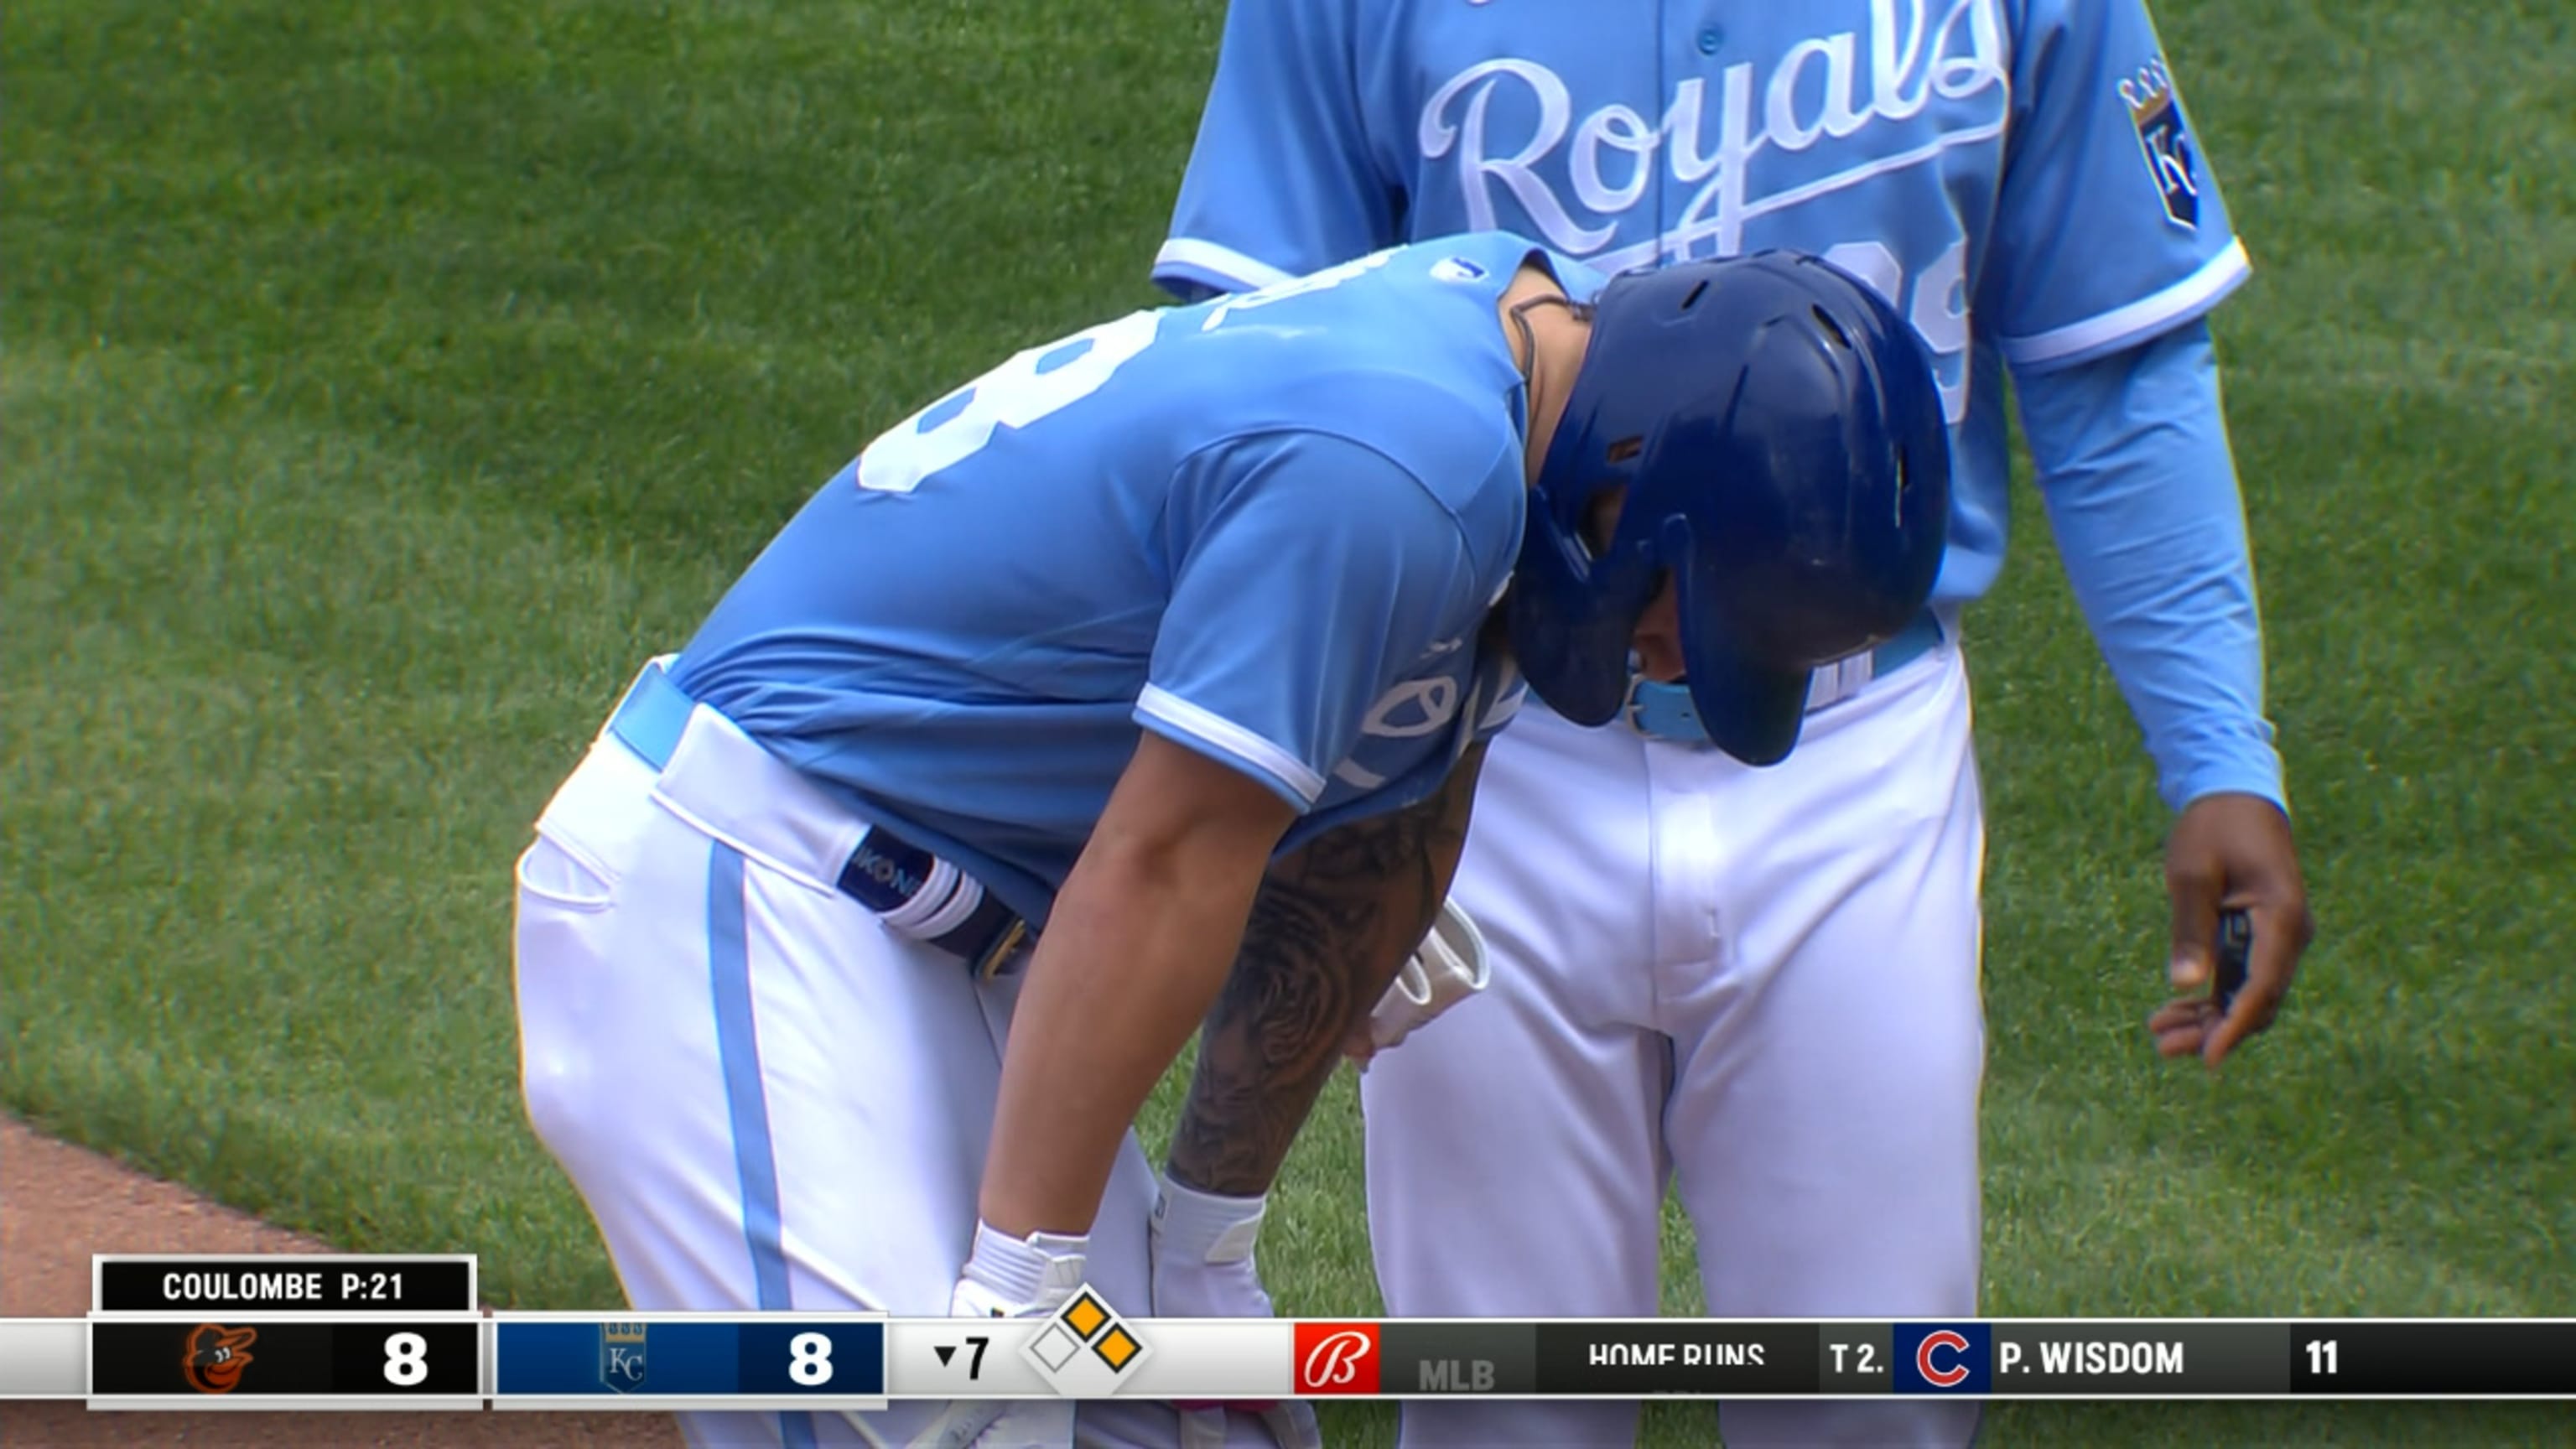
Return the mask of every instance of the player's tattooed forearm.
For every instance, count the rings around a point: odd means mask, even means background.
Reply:
[[[1168,1167],[1175,1179],[1204,1191],[1246,1196],[1264,1193],[1333,1066],[1338,1034],[1360,987],[1351,978],[1351,954],[1337,948],[1344,936],[1364,933],[1370,911],[1273,885],[1255,907],[1245,950],[1206,1024],[1188,1098],[1173,1140]]]
[[[1265,1192],[1336,1061],[1341,1037],[1375,978],[1389,915],[1389,884],[1403,881],[1406,897],[1429,887],[1419,881],[1429,871],[1417,846],[1408,868],[1399,847],[1419,840],[1423,824],[1409,811],[1345,827],[1318,841],[1269,877],[1252,908],[1241,954],[1205,1025],[1190,1093],[1171,1149],[1170,1170],[1182,1183],[1231,1196]]]
[[[1466,812],[1456,796],[1472,789],[1472,775],[1458,788],[1399,812],[1351,823],[1321,837],[1275,866],[1254,903],[1237,963],[1204,1026],[1196,1070],[1170,1153],[1168,1170],[1182,1183],[1205,1191],[1246,1196],[1267,1191],[1300,1127],[1339,1060],[1343,1035],[1368,1010],[1428,929],[1438,909],[1465,833]]]

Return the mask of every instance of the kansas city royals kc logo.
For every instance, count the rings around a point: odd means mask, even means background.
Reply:
[[[633,1393],[645,1387],[647,1372],[647,1325],[640,1323],[612,1323],[600,1325],[600,1380],[606,1387],[621,1393]]]
[[[2130,112],[2150,175],[2158,190],[2168,221],[2186,229],[2197,229],[2199,192],[2196,159],[2171,78],[2160,56],[2119,82],[2118,93]]]

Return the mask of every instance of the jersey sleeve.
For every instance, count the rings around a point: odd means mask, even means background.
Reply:
[[[2243,791],[2288,806],[2272,725],[2264,713],[2263,643],[2244,512],[2224,422],[2215,358],[2206,325],[2194,321],[2125,352],[2037,376],[2016,392],[2043,496],[2073,590],[2158,765],[2161,795],[2175,811],[2209,794]]]
[[[1215,74],[1167,236],[1154,261],[1153,280],[1183,300],[1268,286],[1396,243],[1402,190],[1385,177],[1367,138],[1357,79],[1349,0],[1234,0],[1230,3]]]
[[[2067,366],[2117,351],[2206,313],[2246,278],[2250,265],[2183,105],[2144,0],[2028,0],[2025,24],[2014,50],[2012,140],[1999,194],[1985,290],[1976,310],[1993,327],[2005,359],[2022,373]]]
[[[1316,805],[1330,771],[1352,753],[1373,703],[1450,640],[1472,635],[1493,590],[1483,585],[1460,524],[1404,467],[1360,444],[1327,435],[1293,432],[1235,441],[1195,455],[1175,489],[1163,526],[1173,583],[1134,716],[1142,726],[1247,772],[1304,811]]]

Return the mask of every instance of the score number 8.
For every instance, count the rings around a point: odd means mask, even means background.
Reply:
[[[830,1382],[833,1375],[833,1366],[830,1360],[832,1341],[825,1333],[808,1331],[797,1334],[789,1342],[789,1378],[800,1387],[819,1387]]]
[[[399,1387],[413,1387],[422,1383],[428,1375],[425,1338],[419,1333],[404,1331],[389,1335],[385,1342],[387,1358],[384,1368],[384,1377],[389,1383]]]

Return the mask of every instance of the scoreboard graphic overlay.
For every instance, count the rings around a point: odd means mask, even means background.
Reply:
[[[87,1322],[85,1394],[94,1409],[480,1409],[488,1396],[475,1259],[470,1255],[395,1258],[286,1255],[225,1257],[101,1256],[93,1259],[93,1310]]]
[[[879,1314],[503,1314],[494,1315],[494,1408],[502,1409],[875,1409],[886,1405],[884,1365],[885,1320]]]
[[[0,1399],[80,1399],[96,1410],[282,1409],[517,1410],[875,1409],[899,1398],[1260,1400],[1300,1397],[1862,1398],[1898,1394],[2075,1399],[2576,1399],[2576,1319],[1842,1320],[1159,1320],[1131,1317],[1089,1287],[1047,1319],[907,1319],[860,1313],[516,1313],[482,1309],[474,1257],[267,1256],[95,1258],[92,1310],[85,1319],[0,1319]]]

